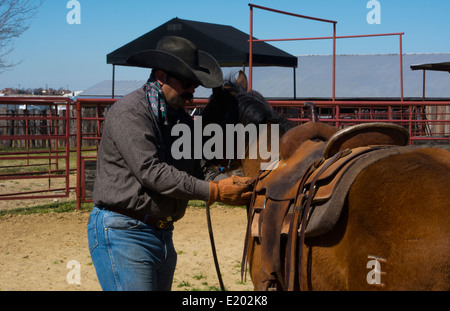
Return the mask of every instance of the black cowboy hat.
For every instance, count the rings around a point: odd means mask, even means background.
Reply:
[[[190,41],[184,38],[175,36],[164,36],[157,44],[156,49],[140,51],[130,56],[126,61],[127,65],[160,69],[176,77],[198,83],[208,88],[212,88],[220,86],[223,82],[222,70],[217,62],[212,56],[205,52],[197,49],[195,45]]]

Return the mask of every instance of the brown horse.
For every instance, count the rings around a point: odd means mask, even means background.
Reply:
[[[325,290],[450,290],[450,152],[441,149],[423,148],[384,158],[364,169],[356,178],[347,194],[341,213],[333,229],[322,235],[305,239],[302,246],[301,277],[294,289]],[[233,123],[280,124],[280,137],[295,126],[276,114],[259,93],[247,91],[235,83],[229,82],[222,88],[214,90],[209,103],[203,113],[203,124],[215,123],[223,125]],[[251,278],[256,290],[269,289],[261,245],[256,238],[250,237],[249,247],[247,252]],[[308,123],[296,129],[297,137],[289,141],[283,140],[284,148],[281,152],[294,152],[300,144],[313,148],[338,130],[327,126],[320,126],[320,133],[308,134]],[[280,263],[268,263],[280,267],[276,289],[285,289],[282,283],[286,281],[286,240],[281,238],[279,253],[273,255]],[[244,176],[255,177],[259,172],[261,159],[245,159],[238,160]],[[240,75],[239,79],[245,82],[245,77]]]

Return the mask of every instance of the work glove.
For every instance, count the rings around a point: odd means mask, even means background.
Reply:
[[[249,182],[250,178],[246,177],[241,177],[233,175],[233,176],[217,181],[210,181],[210,191],[209,195],[208,204],[210,205],[215,202],[220,202],[229,205],[237,206],[246,205],[250,201],[252,193],[251,190],[251,185]]]

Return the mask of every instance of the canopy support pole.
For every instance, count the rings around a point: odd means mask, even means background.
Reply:
[[[112,98],[116,97],[115,96],[115,66],[113,63],[112,76]]]
[[[293,90],[294,94],[293,95],[295,101],[296,99],[296,67],[293,67]]]

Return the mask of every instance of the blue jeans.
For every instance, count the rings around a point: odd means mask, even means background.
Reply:
[[[177,258],[172,239],[172,230],[161,231],[152,226],[143,223],[138,220],[94,206],[87,228],[89,248],[98,279],[103,290],[108,291],[136,291],[171,290],[172,282],[176,264]]]

